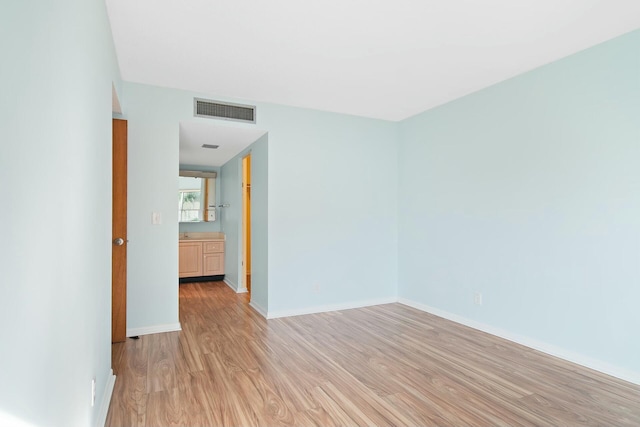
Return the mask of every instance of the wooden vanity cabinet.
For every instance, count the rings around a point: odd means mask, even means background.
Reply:
[[[202,242],[179,242],[179,278],[202,276],[203,254],[202,256]]]
[[[224,242],[220,241],[212,241],[210,242],[202,242],[203,260],[203,275],[206,276],[219,275],[224,274]]]
[[[184,278],[214,276],[219,276],[224,274],[224,241],[218,240],[179,240],[179,278]]]

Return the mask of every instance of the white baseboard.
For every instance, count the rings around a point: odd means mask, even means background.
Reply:
[[[234,292],[239,293],[247,293],[248,289],[245,287],[238,287],[238,285],[234,282],[229,280],[225,277],[226,278],[222,281],[229,286]]]
[[[253,301],[250,301],[249,305],[254,309],[261,315],[266,319],[268,319],[267,314],[267,310],[265,309],[261,306],[257,304]]]
[[[230,280],[225,276],[225,277],[223,280],[223,282],[235,292],[237,292],[238,286],[236,283]]]
[[[394,303],[398,301],[397,296],[377,299],[356,301],[345,303],[315,306],[299,309],[268,312],[266,318],[271,319],[283,317],[288,317],[309,314],[344,310],[391,303]]]
[[[421,310],[452,321],[499,337],[568,361],[603,373],[635,384],[640,385],[640,373],[621,368],[614,365],[573,352],[556,346],[485,324],[442,310],[404,298],[398,298],[399,303]]]
[[[96,427],[102,427],[105,425],[108,413],[108,411],[114,388],[115,384],[116,377],[113,373],[113,370],[111,369],[104,388],[98,414],[97,413],[96,424],[95,422]]]
[[[144,335],[160,333],[168,332],[181,331],[181,326],[179,322],[174,324],[156,325],[147,327],[135,328],[128,328],[126,332],[126,336],[128,337]]]

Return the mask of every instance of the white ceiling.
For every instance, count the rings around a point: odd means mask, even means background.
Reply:
[[[397,121],[640,27],[640,0],[270,0],[134,0],[106,0],[122,78],[127,81],[184,89],[215,96],[289,105]]]
[[[213,166],[221,166],[238,154],[266,133],[261,130],[230,127],[221,126],[202,122],[182,121],[179,125],[179,164],[184,165]],[[202,144],[219,145],[218,149],[203,148]]]

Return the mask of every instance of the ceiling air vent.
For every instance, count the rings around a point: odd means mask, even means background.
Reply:
[[[255,106],[226,103],[216,101],[194,98],[194,115],[197,117],[203,117],[237,121],[248,123],[256,123],[256,118],[255,116],[256,110]]]

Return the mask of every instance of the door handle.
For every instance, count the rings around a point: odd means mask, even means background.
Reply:
[[[113,240],[113,244],[117,246],[122,246],[124,243],[124,239],[122,238],[117,238]]]

